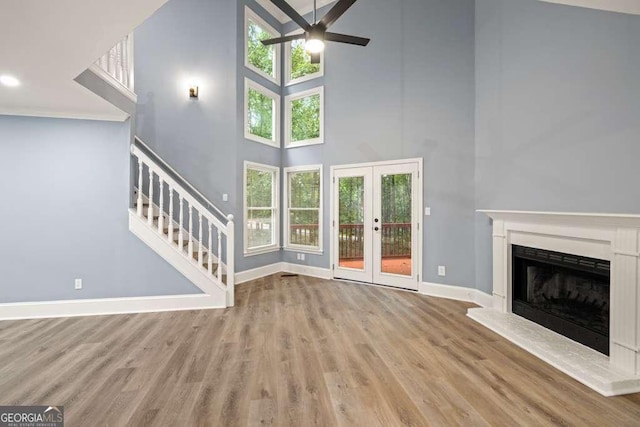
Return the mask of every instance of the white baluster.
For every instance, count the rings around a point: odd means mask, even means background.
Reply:
[[[170,185],[169,188],[169,205],[168,226],[168,242],[173,243],[174,228],[173,221],[173,189]]]
[[[208,219],[208,270],[209,274],[212,274],[212,253],[213,249],[212,240],[212,226],[210,221]]]
[[[107,68],[107,72],[113,76],[114,75],[115,63],[115,47],[111,49],[110,50],[108,54]]]
[[[151,168],[149,167],[149,204],[147,212],[147,217],[148,225],[152,225],[153,223],[153,172]]]
[[[217,244],[218,250],[217,248],[218,260],[217,275],[219,282],[223,283],[222,282],[222,259],[221,255],[222,247],[221,241],[222,243],[222,234],[220,229],[218,229],[217,234],[218,241]]]
[[[191,203],[190,202],[188,211],[189,213],[189,231],[188,250],[188,254],[190,258],[193,256],[193,207]]]
[[[138,217],[142,217],[143,211],[143,199],[142,195],[143,177],[143,164],[142,159],[138,158],[138,166],[139,170],[138,177],[138,183],[137,206],[137,213]]]
[[[164,184],[162,177],[159,177],[159,210],[158,227],[158,231],[159,235],[164,233],[163,228],[163,223],[164,201],[164,196],[163,192]]]
[[[178,242],[178,246],[180,251],[183,251],[184,244],[183,225],[183,211],[184,213],[183,204],[183,199],[182,195],[179,195],[179,210],[180,208],[179,217],[179,223]]]
[[[198,257],[198,262],[201,267],[203,263],[203,238],[202,240],[203,232],[202,234],[203,220],[202,215],[198,210],[199,226],[199,236]]]

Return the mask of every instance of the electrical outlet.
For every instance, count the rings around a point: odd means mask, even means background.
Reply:
[[[431,214],[431,208],[429,207],[425,207],[425,216],[430,216]]]
[[[305,260],[305,255],[304,253],[300,253],[299,255],[299,259],[303,261]]]
[[[82,279],[75,279],[75,289],[78,290],[82,289]]]
[[[444,266],[438,266],[438,275],[441,276],[446,276],[446,267]]]
[[[222,196],[222,200],[225,202],[229,201],[228,200],[228,194],[226,193],[225,192]]]

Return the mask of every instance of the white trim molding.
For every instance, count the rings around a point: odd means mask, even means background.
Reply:
[[[285,148],[294,148],[312,145],[324,144],[324,86],[320,86],[311,89],[294,93],[285,97],[284,108],[285,110],[284,134]],[[292,110],[293,106],[293,102],[301,99],[314,97],[315,96],[319,96],[319,136],[320,137],[297,141],[292,141],[293,121],[293,115]]]
[[[283,171],[284,178],[283,205],[284,250],[310,253],[315,254],[321,254],[323,251],[323,233],[324,229],[323,212],[323,164],[289,167],[285,167]],[[289,206],[290,196],[290,184],[289,173],[303,173],[307,172],[312,173],[317,171],[319,174],[319,208],[299,208],[301,207],[292,208]],[[318,246],[309,246],[290,244],[290,218],[289,209],[298,210],[318,211]]]
[[[280,250],[280,208],[279,204],[280,184],[280,168],[275,166],[245,161],[243,171],[243,216],[244,220],[243,227],[243,252],[244,256],[248,256],[261,254],[278,251]],[[250,169],[273,174],[272,189],[272,207],[250,207],[253,209],[268,210],[272,210],[272,232],[273,242],[268,245],[249,248],[249,244],[247,228],[249,223],[249,214],[248,216],[249,207],[247,201],[247,171]]]
[[[255,66],[249,62],[248,42],[249,24],[251,22],[258,26],[264,31],[268,33],[274,38],[280,37],[281,34],[275,28],[270,25],[254,11],[249,6],[245,6],[244,46],[244,62],[246,67],[262,77],[280,86],[281,78],[281,44],[272,45],[274,50],[273,67],[273,71],[275,75],[270,75]]]
[[[94,63],[89,67],[89,71],[90,71],[108,84],[113,88],[132,101],[132,102],[137,103],[137,95],[131,90],[103,69],[98,65]]]
[[[225,308],[225,304],[219,305],[213,304],[209,295],[203,294],[195,294],[191,295],[160,296],[144,297],[67,300],[43,302],[8,303],[0,304],[0,320],[8,320],[69,317],[105,315],[173,311],[213,309]]]
[[[236,273],[235,277],[236,279],[236,285],[269,276],[274,274],[285,273],[297,274],[324,279],[331,280],[331,272],[329,269],[284,262],[280,262]]]
[[[580,7],[606,11],[630,14],[636,15],[640,15],[640,2],[637,0],[540,0],[549,3],[553,3],[563,5]]]
[[[292,58],[292,54],[293,42],[287,42],[283,44],[284,48],[285,65],[284,68],[284,76],[285,86],[292,86],[324,76],[325,60],[325,56],[324,49],[320,54],[319,70],[320,71],[296,78],[292,78],[293,67]],[[297,30],[287,34],[287,36],[292,35],[303,34],[303,30]],[[304,42],[304,38],[298,41]]]
[[[245,77],[244,115],[244,137],[249,140],[257,142],[277,148],[281,148],[280,136],[281,96],[252,80]],[[249,90],[252,90],[262,95],[272,99],[273,110],[272,117],[272,139],[268,139],[251,133],[249,123]]]
[[[422,282],[419,286],[418,292],[424,295],[449,299],[473,303],[483,307],[491,307],[493,302],[492,296],[477,289],[459,286],[439,284],[426,282]]]
[[[582,213],[512,211],[479,210],[493,219],[493,308],[485,309],[500,313],[502,317],[487,313],[468,313],[471,317],[546,361],[555,360],[554,365],[577,380],[606,395],[627,393],[631,384],[637,384],[635,391],[640,391],[640,277],[640,215]],[[570,356],[580,353],[584,346],[565,337],[560,341],[549,338],[547,329],[534,323],[523,325],[512,312],[512,248],[513,244],[611,261],[610,292],[610,357],[588,348],[590,356],[584,360]],[[532,334],[550,342],[545,346],[524,337]],[[592,369],[600,372],[597,376],[600,385],[594,386]],[[517,327],[510,328],[499,324],[498,319]],[[607,362],[605,371],[599,370],[604,357]],[[546,349],[541,354],[540,348]]]

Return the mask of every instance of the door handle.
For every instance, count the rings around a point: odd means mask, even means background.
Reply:
[[[375,223],[378,223],[379,221],[378,217],[377,219],[376,217],[374,220]]]
[[[379,227],[375,226],[377,227],[374,227],[375,232],[376,231],[379,231]]]

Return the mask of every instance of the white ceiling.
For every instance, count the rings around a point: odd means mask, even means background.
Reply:
[[[257,0],[257,2],[267,10],[271,14],[283,24],[292,20],[286,15],[269,0]],[[286,0],[296,11],[302,15],[305,15],[313,10],[313,0]],[[337,0],[317,0],[317,7],[318,9]]]
[[[640,15],[640,0],[540,0],[545,2],[584,7],[594,9],[617,12],[631,14]]]
[[[0,19],[0,75],[5,74],[13,75],[21,81],[21,87],[9,88],[0,85],[0,114],[82,118],[109,120],[124,120],[127,116],[120,110],[74,81],[73,79],[89,67],[92,63],[168,0],[2,0]]]

